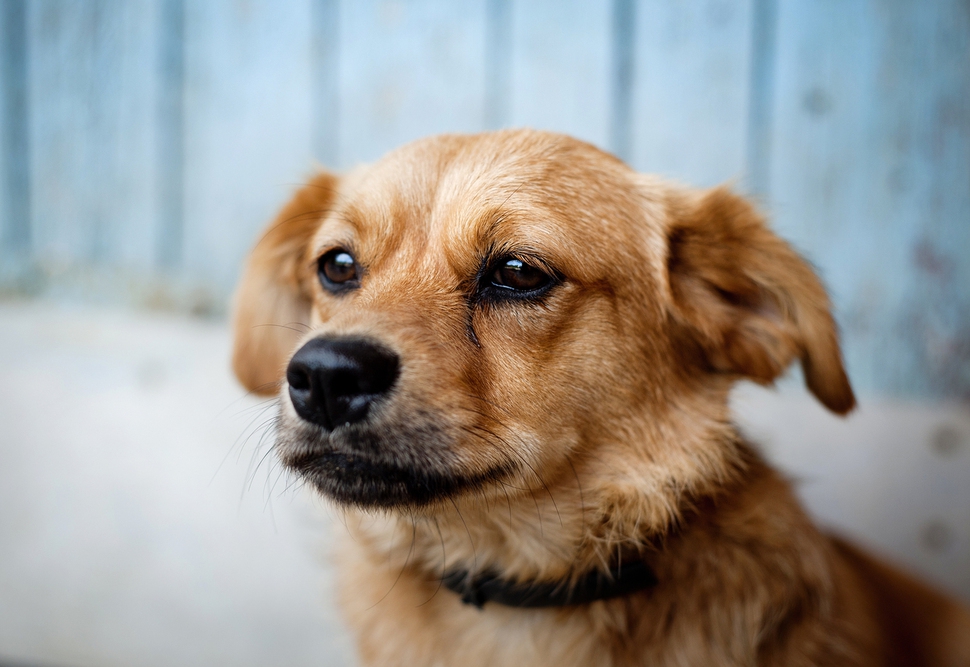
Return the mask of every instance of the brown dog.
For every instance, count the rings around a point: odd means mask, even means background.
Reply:
[[[810,267],[768,228],[748,203],[724,189],[696,192],[643,176],[590,145],[562,136],[527,130],[469,136],[443,136],[416,142],[342,177],[322,173],[300,190],[256,244],[237,296],[234,367],[242,383],[256,392],[280,392],[279,457],[345,510],[351,535],[340,557],[342,600],[365,664],[378,665],[970,665],[970,614],[951,601],[815,529],[784,482],[739,435],[726,410],[729,389],[741,377],[769,384],[797,358],[812,394],[840,415],[854,406],[825,292]]]

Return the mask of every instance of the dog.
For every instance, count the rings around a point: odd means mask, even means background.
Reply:
[[[282,463],[341,508],[349,537],[338,551],[340,600],[365,665],[681,666],[686,665],[970,665],[970,612],[944,596],[813,526],[788,486],[732,424],[727,405],[730,388],[741,378],[769,385],[797,359],[810,392],[831,411],[844,415],[855,406],[826,292],[810,266],[771,230],[751,204],[726,188],[694,190],[634,172],[619,159],[567,136],[528,130],[424,138],[341,176],[321,172],[300,189],[263,234],[248,260],[235,300],[233,367],[241,383],[254,392],[280,395],[276,449]]]

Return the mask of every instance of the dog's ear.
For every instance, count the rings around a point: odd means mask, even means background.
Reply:
[[[826,407],[842,415],[854,408],[855,399],[843,365],[836,328],[826,292],[811,267],[790,246],[769,230],[763,219],[748,202],[724,188],[719,188],[672,202],[670,214],[668,269],[673,302],[673,319],[709,369],[740,375],[763,384],[771,384],[796,358],[800,360],[808,388]]]
[[[317,175],[298,191],[262,234],[249,256],[234,301],[234,344],[232,364],[237,377],[246,388],[258,394],[271,394],[276,392],[284,372],[284,366],[299,334],[300,325],[308,323],[311,301],[303,286],[303,277],[308,259],[307,246],[321,220],[333,204],[338,184],[337,176],[327,173]]]

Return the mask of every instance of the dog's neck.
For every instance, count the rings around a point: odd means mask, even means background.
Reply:
[[[647,550],[683,519],[685,510],[741,473],[751,455],[726,418],[726,409],[720,413],[696,413],[693,420],[679,419],[666,424],[642,434],[640,447],[599,445],[590,455],[571,457],[569,464],[525,488],[499,487],[498,493],[469,495],[437,504],[433,511],[394,512],[359,516],[345,522],[355,537],[391,567],[421,572],[433,578],[456,568],[470,573],[493,572],[515,581],[556,581],[596,570],[607,571],[624,559]]]

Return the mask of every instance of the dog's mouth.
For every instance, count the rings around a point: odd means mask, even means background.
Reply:
[[[513,472],[509,464],[497,465],[478,473],[441,472],[428,468],[404,466],[375,459],[365,454],[354,454],[336,451],[320,451],[301,455],[285,462],[325,495],[340,503],[367,508],[381,508],[420,507],[479,488],[507,477]]]
[[[457,425],[426,409],[412,409],[402,416],[385,405],[379,414],[371,414],[364,420],[327,430],[282,410],[280,428],[277,433],[276,451],[282,463],[314,486],[320,493],[339,503],[367,509],[404,509],[424,507],[471,492],[512,477],[519,470],[514,458],[494,455],[502,451],[497,447],[483,448],[480,442],[469,443],[458,435],[475,429],[466,425]]]

